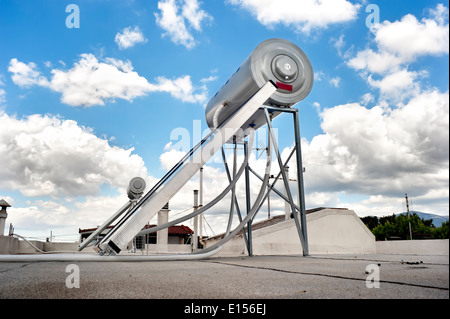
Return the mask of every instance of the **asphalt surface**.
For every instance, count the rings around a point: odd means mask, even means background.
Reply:
[[[0,262],[0,299],[195,299],[240,299],[244,300],[261,299],[449,299],[449,256],[389,255],[372,254],[374,255],[321,255],[305,257],[301,256],[279,256],[223,257],[194,261],[109,262],[58,262],[54,261],[28,262]]]

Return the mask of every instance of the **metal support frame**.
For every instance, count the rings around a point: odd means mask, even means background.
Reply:
[[[269,186],[268,194],[272,189],[291,206],[291,210],[293,215],[298,233],[302,246],[304,256],[308,256],[309,252],[307,232],[306,214],[303,175],[303,168],[301,150],[301,144],[299,122],[298,109],[292,108],[285,108],[270,106],[262,106],[265,115],[269,133],[269,141],[272,140],[273,147],[275,152],[280,169],[280,171],[274,183]],[[288,159],[284,165],[282,162],[277,143],[274,136],[269,112],[275,112],[291,113],[293,116],[295,146]],[[285,168],[294,151],[296,152],[297,168],[298,198],[298,205],[295,205],[286,174]],[[287,196],[287,198],[279,192],[273,187],[281,174]],[[300,214],[300,219],[297,213],[297,210]]]
[[[268,129],[267,144],[267,150],[269,154],[269,148],[273,148],[275,154],[280,168],[280,170],[273,183],[266,182],[267,191],[256,210],[256,212],[247,224],[247,227],[243,229],[243,236],[249,256],[253,256],[252,237],[252,223],[257,214],[272,191],[286,201],[289,206],[296,225],[304,256],[309,256],[305,203],[303,177],[303,167],[302,162],[300,133],[298,117],[298,110],[290,108],[282,108],[270,106],[263,106],[262,108],[265,114]],[[290,153],[286,161],[283,163],[273,131],[271,120],[269,113],[274,111],[289,113],[293,114],[295,146]],[[297,166],[298,200],[295,204],[286,172],[286,168],[288,163],[294,154],[296,154]],[[249,174],[250,172],[260,180],[264,182],[264,179],[249,166],[248,158],[246,158],[245,173],[245,181],[246,201],[247,215],[251,210],[250,187],[250,179]],[[233,212],[231,208],[236,208],[240,223],[242,218],[237,199],[233,191],[232,198],[232,202],[230,210],[230,219]],[[232,180],[224,151],[222,147],[222,155],[229,182],[233,181]],[[275,188],[276,182],[281,178],[284,184],[285,194],[282,193]],[[233,167],[236,167],[236,141],[233,139],[234,160]],[[249,155],[247,142],[243,142],[245,156]]]

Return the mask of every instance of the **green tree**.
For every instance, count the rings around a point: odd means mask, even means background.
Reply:
[[[442,239],[449,238],[449,223],[447,222],[440,227],[436,228],[432,223],[432,219],[428,220],[421,219],[416,213],[413,213],[409,216],[402,214],[397,216],[393,215],[378,218],[376,217],[365,217],[363,221],[376,237],[376,240],[382,240],[401,239],[405,240],[410,239],[410,228],[411,226],[412,239],[433,239],[431,238]]]
[[[361,219],[366,226],[367,227],[371,230],[375,228],[375,227],[379,225],[379,221],[377,216],[365,216],[367,217],[362,217]]]
[[[441,223],[443,224],[439,227],[433,229],[432,231],[432,235],[434,239],[449,239],[449,221],[445,221],[447,222]]]

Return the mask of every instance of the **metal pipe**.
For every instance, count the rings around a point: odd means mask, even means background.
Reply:
[[[103,256],[96,254],[90,254],[77,252],[73,253],[43,254],[21,255],[0,255],[0,262],[36,262],[49,261],[72,262],[133,262],[158,261],[192,260],[208,258],[219,252],[223,248],[218,246],[218,248],[202,255],[196,254],[178,254],[166,255],[162,254],[158,255],[147,255],[149,256],[141,255],[137,256],[133,255],[117,255]]]

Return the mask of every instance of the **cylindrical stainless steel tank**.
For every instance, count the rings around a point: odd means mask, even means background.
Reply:
[[[208,126],[213,129],[221,124],[260,89],[269,79],[278,86],[277,91],[263,104],[284,107],[291,107],[306,97],[312,89],[313,83],[313,70],[310,62],[305,53],[292,42],[282,39],[269,39],[259,44],[256,48],[208,103],[206,107],[205,114]],[[242,126],[243,131],[250,126],[256,129],[266,123],[263,111],[259,111]],[[274,117],[280,113],[275,112]]]

